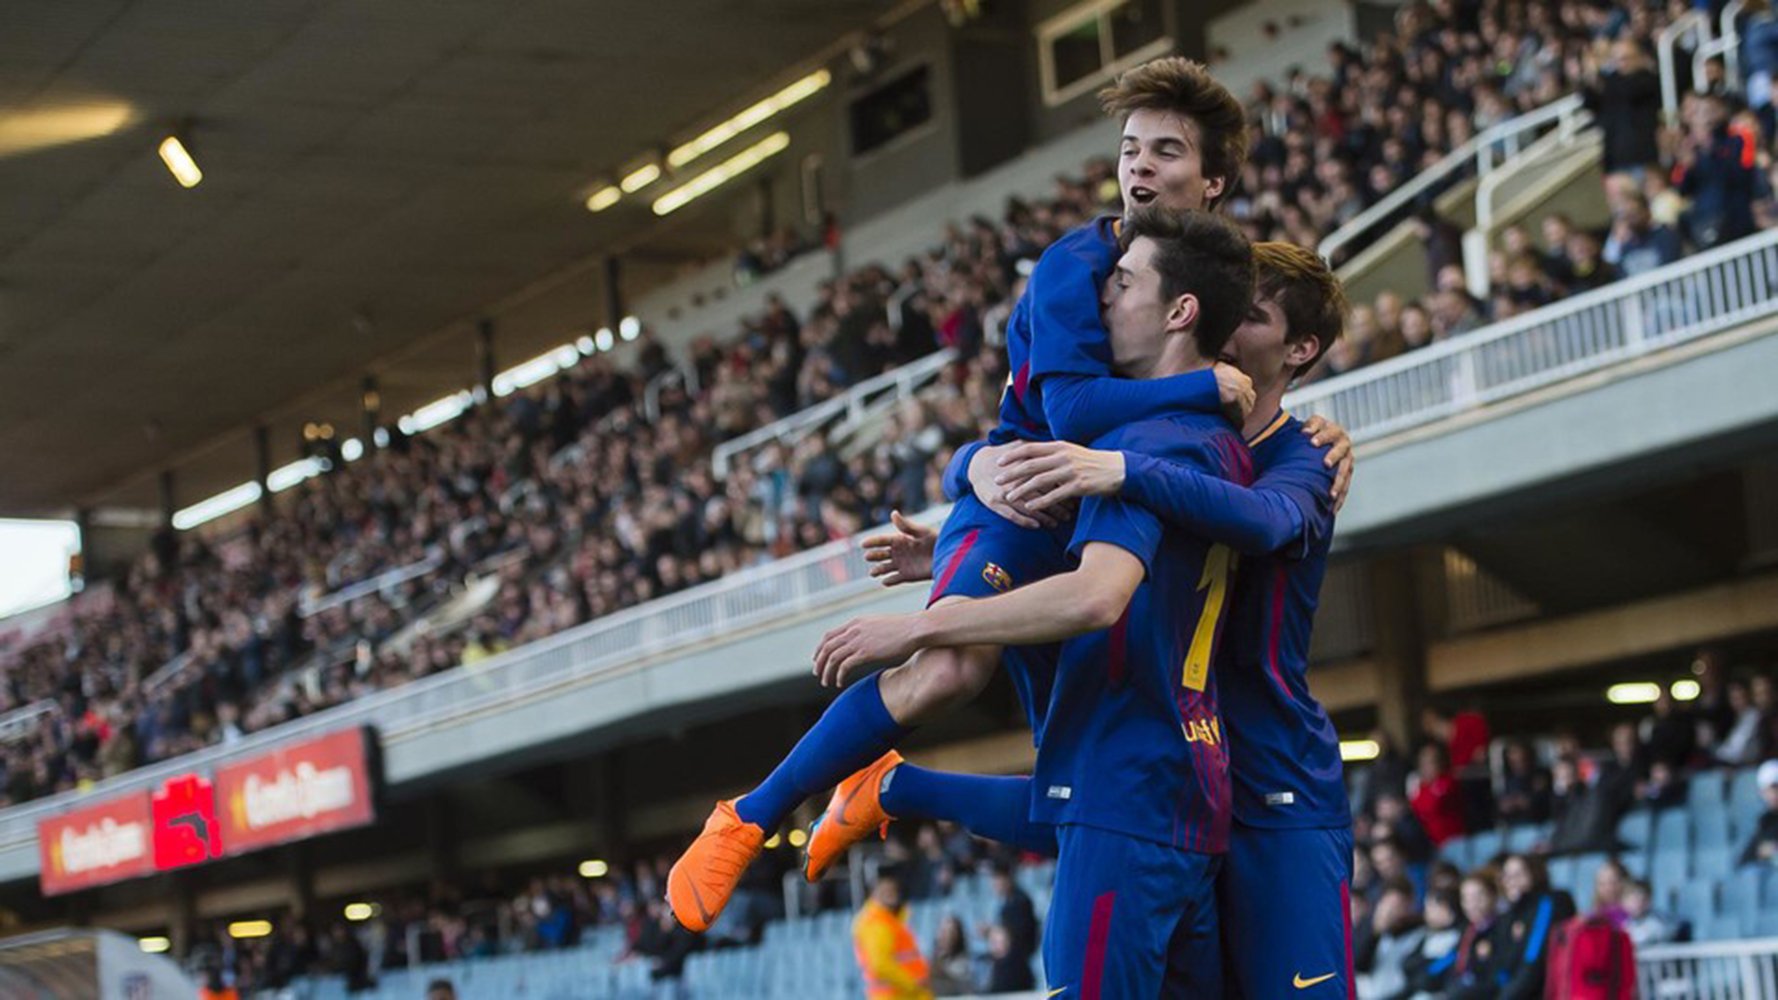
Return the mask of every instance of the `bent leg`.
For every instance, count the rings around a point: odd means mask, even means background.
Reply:
[[[957,823],[975,835],[1005,843],[1033,853],[1055,856],[1058,848],[1055,826],[1030,820],[1030,780],[1028,776],[987,776],[936,771],[904,763],[891,770],[882,782],[881,801],[885,812],[898,819],[939,820]]]

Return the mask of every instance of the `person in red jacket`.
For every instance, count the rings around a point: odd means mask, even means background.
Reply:
[[[1420,749],[1418,756],[1418,785],[1411,799],[1411,808],[1434,845],[1442,845],[1447,841],[1466,832],[1461,792],[1451,770],[1449,753],[1442,744],[1428,743]]]

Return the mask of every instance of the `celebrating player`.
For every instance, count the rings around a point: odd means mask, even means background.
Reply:
[[[1227,402],[1251,403],[1251,385],[1229,365],[1145,381],[1111,378],[1111,354],[1099,315],[1099,296],[1119,254],[1116,219],[1107,216],[1072,231],[1044,252],[1008,322],[1007,347],[1012,375],[992,444],[1060,438],[1088,443],[1135,420],[1182,412],[1215,413]],[[911,662],[849,687],[761,785],[737,799],[718,803],[702,832],[668,874],[667,897],[677,919],[690,930],[703,932],[719,913],[767,837],[802,801],[877,759],[916,726],[974,698],[1001,663],[1001,651],[994,645],[929,647]],[[1247,144],[1244,108],[1200,64],[1181,58],[1162,58],[1129,71],[1101,95],[1107,113],[1123,119],[1118,174],[1125,211],[1149,205],[1174,211],[1213,207],[1229,191],[1245,160]],[[1051,516],[1036,520],[984,491],[958,501],[940,535],[938,548],[950,569],[933,587],[934,603],[982,598],[1065,570],[1069,532]],[[1010,651],[1005,663],[1035,725],[1054,667],[1054,648]],[[844,671],[823,677],[824,682],[842,683]]]
[[[1349,929],[1350,819],[1336,735],[1327,714],[1307,690],[1308,640],[1333,531],[1332,479],[1317,448],[1306,442],[1280,404],[1287,384],[1309,370],[1342,331],[1346,301],[1336,278],[1315,254],[1284,242],[1255,244],[1256,279],[1254,308],[1223,353],[1254,378],[1257,401],[1245,428],[1259,476],[1251,491],[1136,452],[1095,451],[1064,444],[1019,445],[1006,456],[1010,493],[1039,509],[1091,495],[1123,495],[1248,556],[1234,587],[1227,640],[1218,668],[1218,693],[1231,759],[1234,823],[1218,887],[1232,997],[1349,996],[1352,984]],[[1054,831],[1030,818],[1030,779],[945,774],[900,763],[898,757],[842,782],[829,809],[848,809],[853,830],[899,818],[945,819],[961,823],[976,833],[1044,854],[1056,851]],[[932,536],[915,525],[900,520],[898,534],[867,540],[865,552],[888,583],[918,580],[931,573]],[[820,842],[831,853],[850,844],[830,837]]]

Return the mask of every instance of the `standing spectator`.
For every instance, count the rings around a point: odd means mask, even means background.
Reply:
[[[1608,174],[1627,172],[1638,174],[1659,164],[1660,82],[1652,60],[1640,41],[1627,35],[1613,43],[1602,40],[1583,57],[1583,99],[1598,117],[1604,136],[1603,169]]]
[[[987,985],[989,993],[994,994],[1030,990],[1037,987],[1029,956],[1020,957],[1014,947],[1012,935],[1004,925],[995,925],[989,932],[989,948],[991,962]]]
[[[1376,815],[1378,799],[1389,794],[1406,799],[1406,780],[1409,770],[1407,760],[1387,731],[1380,728],[1371,732],[1370,737],[1378,746],[1378,755],[1369,766],[1358,772],[1355,782],[1355,810],[1361,814]]]
[[[1448,752],[1442,744],[1428,743],[1421,748],[1418,757],[1418,784],[1411,801],[1412,810],[1435,847],[1441,845],[1466,831],[1461,793],[1451,767]]]
[[[1002,862],[993,866],[991,881],[993,893],[1000,903],[996,923],[1005,929],[1009,937],[1010,954],[1017,960],[1028,964],[1038,945],[1038,924],[1033,903],[1029,895],[1015,883],[1010,866]]]
[[[1515,1000],[1529,1000],[1542,996],[1548,957],[1549,934],[1576,913],[1575,903],[1567,892],[1551,889],[1546,869],[1541,860],[1527,854],[1513,854],[1501,866],[1501,885],[1507,908],[1503,916],[1498,945],[1506,979],[1500,997]]]
[[[1647,199],[1640,191],[1631,190],[1623,193],[1613,213],[1613,223],[1604,250],[1604,259],[1619,270],[1625,277],[1634,277],[1678,260],[1682,255],[1682,246],[1678,235],[1669,227],[1653,224]]]
[[[1745,681],[1735,680],[1727,683],[1726,702],[1731,722],[1715,748],[1715,757],[1718,762],[1731,767],[1749,765],[1758,759],[1761,713],[1753,704],[1749,686]]]
[[[1484,716],[1473,708],[1465,709],[1448,716],[1433,708],[1428,708],[1422,715],[1422,727],[1428,738],[1444,745],[1448,755],[1449,767],[1459,771],[1477,763],[1485,763],[1485,757],[1491,738],[1490,729]]]
[[[940,923],[935,936],[931,969],[931,984],[935,997],[971,995],[979,990],[974,958],[969,952],[966,933],[961,920],[954,914],[946,914]]]
[[[1686,767],[1696,749],[1696,724],[1691,712],[1681,708],[1668,690],[1663,686],[1652,707],[1653,714],[1641,724],[1638,734],[1646,751],[1648,765],[1665,764],[1675,771]]]
[[[1778,861],[1778,760],[1766,760],[1756,771],[1756,780],[1767,809],[1760,815],[1754,831],[1744,849],[1738,863],[1744,865],[1758,863],[1770,865]]]
[[[1759,178],[1755,144],[1748,135],[1731,129],[1726,104],[1718,94],[1696,97],[1692,117],[1679,149],[1675,171],[1680,192],[1691,199],[1691,207],[1683,218],[1687,235],[1698,248],[1707,249],[1748,235],[1754,229],[1753,210]]]
[[[852,923],[855,953],[864,982],[867,1000],[927,1000],[933,996],[928,967],[906,922],[906,911],[899,875],[891,869],[881,871],[869,897]]]

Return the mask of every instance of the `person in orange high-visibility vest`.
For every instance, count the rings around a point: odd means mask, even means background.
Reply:
[[[853,928],[855,952],[864,981],[867,1000],[930,1000],[933,996],[929,983],[928,966],[906,921],[902,889],[898,874],[887,867],[880,872],[871,895],[855,918]]]

